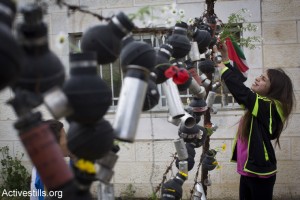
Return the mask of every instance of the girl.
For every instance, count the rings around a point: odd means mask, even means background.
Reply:
[[[275,153],[272,145],[271,140],[276,140],[276,144],[280,147],[279,140],[280,135],[287,122],[293,108],[295,99],[291,80],[287,74],[281,69],[268,69],[260,76],[256,78],[250,89],[246,87],[232,69],[232,67],[229,62],[226,44],[222,44],[222,48],[218,49],[215,45],[213,49],[215,53],[220,52],[222,55],[222,62],[217,65],[223,80],[236,101],[246,109],[246,111],[240,122],[237,135],[234,141],[233,152],[231,160],[237,163],[237,172],[241,175],[239,192],[240,200],[272,200],[273,193],[273,189],[276,179],[276,174],[277,170]]]

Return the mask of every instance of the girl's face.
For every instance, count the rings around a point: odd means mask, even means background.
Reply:
[[[270,81],[268,76],[266,72],[265,71],[262,75],[256,78],[254,83],[253,83],[251,87],[252,91],[262,96],[266,96],[268,94],[270,87]]]

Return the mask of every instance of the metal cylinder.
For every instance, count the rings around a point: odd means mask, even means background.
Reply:
[[[181,138],[179,139],[174,140],[174,143],[175,147],[178,157],[179,161],[180,161],[184,160],[188,158],[188,153],[186,147],[186,146],[183,139]]]
[[[115,200],[114,192],[114,188],[113,184],[104,184],[100,182],[99,184],[98,191],[98,196],[97,200]]]
[[[96,175],[97,179],[104,183],[109,184],[114,173],[113,169],[117,161],[119,156],[115,153],[113,151],[109,151],[107,155],[100,159],[96,161],[99,165],[100,167]]]
[[[215,92],[211,91],[209,91],[209,92],[206,99],[206,103],[209,108],[211,108],[212,107],[215,100],[216,94]]]
[[[186,160],[182,161],[179,161],[178,166],[179,171],[184,172],[182,173],[188,174],[188,161],[184,161]]]
[[[211,83],[211,80],[207,79],[205,79],[202,83],[202,84],[204,87],[208,87]]]
[[[110,183],[111,180],[114,173],[114,171],[101,165],[100,166],[98,173],[96,174],[96,178],[100,181],[106,184]]]
[[[218,82],[215,82],[212,86],[212,90],[215,91],[221,86],[221,83],[217,81]]]
[[[173,81],[172,79],[168,79],[168,80],[161,84],[164,92],[166,96],[167,101],[170,115],[175,119],[180,118],[183,116],[184,116],[185,111],[184,110],[180,96],[178,89],[176,85]]]
[[[207,76],[203,73],[199,75],[200,78],[202,82],[206,79],[207,79]]]
[[[44,103],[49,111],[55,119],[60,119],[60,118],[68,116],[73,113],[73,110],[70,105],[67,97],[59,87],[56,87],[45,93],[44,98]]]
[[[199,181],[195,186],[194,190],[193,199],[194,200],[206,200],[206,198],[204,190],[202,185]]]
[[[179,119],[181,120],[181,123],[183,123],[185,127],[190,128],[192,128],[196,123],[196,121],[194,117],[189,114],[190,113],[185,112],[185,115]]]
[[[145,72],[143,67],[137,66],[128,66],[128,68],[120,94],[116,115],[113,127],[115,131],[115,136],[120,140],[129,142],[133,142],[135,138],[137,127],[147,91],[149,71]]]
[[[206,91],[204,87],[199,85],[195,79],[193,78],[192,77],[192,81],[189,87],[189,91],[193,94],[193,96],[198,98],[201,99],[205,97],[206,95]]]
[[[191,61],[196,61],[200,60],[200,54],[198,46],[198,43],[196,42],[191,42],[191,49],[189,53],[189,58],[190,56]]]
[[[180,122],[181,124],[181,119],[179,118],[174,119],[170,114],[167,119],[168,122],[171,123],[176,126],[179,126]]]
[[[218,110],[217,108],[213,107],[210,108],[210,113],[215,114],[217,114]]]
[[[119,156],[113,152],[111,150],[110,153],[109,151],[107,155],[102,158],[96,161],[98,164],[106,167],[110,169],[112,169],[115,165],[117,161]]]
[[[215,53],[214,54],[214,61],[217,65],[218,64],[222,62],[222,54],[219,52]]]

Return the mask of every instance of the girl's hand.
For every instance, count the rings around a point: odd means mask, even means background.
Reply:
[[[217,47],[217,51],[219,51],[221,53],[222,57],[222,61],[224,62],[229,60],[228,55],[228,50],[227,46],[225,42],[220,43]]]
[[[224,68],[225,66],[223,62],[228,60],[228,56],[227,54],[226,56],[227,51],[227,47],[222,46],[224,47],[222,47],[223,51],[221,52],[215,44],[213,47],[213,52],[214,60],[218,58],[215,58],[215,56],[219,56],[221,53],[222,57],[222,62],[218,63],[216,63],[216,65],[219,69],[220,70]],[[225,54],[225,59],[224,59],[223,55]],[[226,51],[225,49],[226,47]],[[227,60],[225,60],[226,58]]]

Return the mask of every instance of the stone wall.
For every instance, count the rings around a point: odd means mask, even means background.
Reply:
[[[264,37],[262,41],[255,50],[245,49],[246,58],[250,67],[248,80],[245,84],[249,85],[264,70],[271,67],[282,67],[292,77],[297,100],[300,100],[300,42],[300,15],[299,11],[300,1],[296,0],[218,0],[215,5],[215,12],[225,23],[229,14],[243,8],[248,8],[253,15],[247,20],[259,26],[259,30],[255,34]],[[171,160],[171,156],[175,151],[173,140],[177,138],[178,127],[167,122],[167,113],[150,113],[141,115],[135,143],[120,143],[121,148],[113,179],[117,197],[130,183],[135,187],[137,197],[148,197],[152,192],[152,186],[156,187],[162,179],[163,174]],[[237,127],[237,123],[243,112],[231,109],[224,111],[219,111],[216,115],[212,115],[211,121],[219,126],[218,130],[211,137],[211,147],[219,146],[223,143],[227,144],[227,152],[218,154],[217,158],[223,168],[219,170],[213,170],[210,175],[213,184],[208,189],[208,199],[238,199],[238,193],[239,177],[236,172],[236,165],[229,162],[232,141]],[[282,133],[281,142],[281,149],[276,148],[278,163],[278,173],[274,193],[275,197],[279,199],[300,199],[300,154],[299,113],[300,109],[299,104],[294,111],[287,129]],[[49,40],[51,48],[60,58],[68,71],[68,55],[69,51],[67,43],[62,50],[55,47],[55,38],[60,32],[71,33],[81,33],[89,27],[101,23],[95,18],[85,14],[77,13],[68,17],[65,8],[59,8],[50,0],[49,11],[45,19],[49,26]],[[110,16],[121,10],[127,13],[134,13],[139,8],[146,5],[157,7],[171,4],[174,0],[68,0],[69,3],[82,5],[91,10],[104,16]],[[7,100],[12,97],[12,93],[8,88],[0,92],[0,146],[9,145],[11,156],[24,151],[13,125],[16,118],[10,107],[5,104]],[[184,9],[186,13],[186,18],[201,16],[205,8],[205,0],[177,0],[178,7]],[[189,174],[189,179],[184,185],[184,198],[189,197],[189,190],[193,184],[197,162],[194,168]],[[107,113],[106,118],[112,122],[114,118],[114,113]],[[31,167],[29,158],[25,156],[24,161],[29,170]],[[197,149],[196,159],[198,163],[201,153],[201,149]],[[44,109],[44,118],[52,118],[48,112]],[[27,0],[19,0],[19,6],[31,1]],[[173,175],[178,171],[173,167]],[[137,26],[141,27],[140,22],[135,22]],[[154,9],[153,15],[159,15]],[[96,183],[92,190],[96,191]],[[69,124],[64,122],[67,129]],[[247,35],[251,33],[243,33]]]

